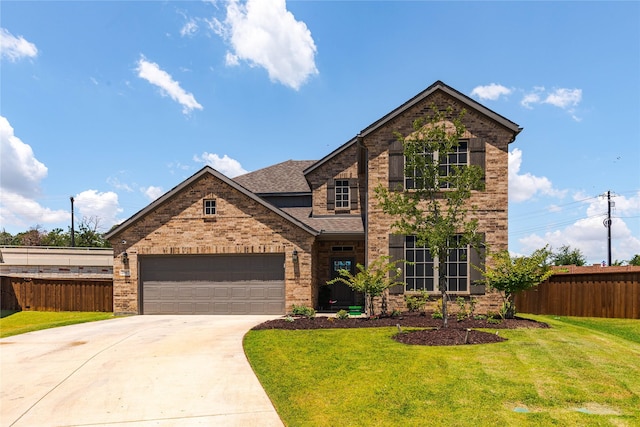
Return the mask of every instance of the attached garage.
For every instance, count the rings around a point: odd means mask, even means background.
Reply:
[[[169,256],[139,256],[140,276],[140,300],[143,314],[285,314],[284,254],[245,254],[241,255],[191,255]]]

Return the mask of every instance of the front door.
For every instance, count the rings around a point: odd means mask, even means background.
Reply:
[[[348,307],[355,305],[355,299],[356,293],[346,284],[339,282],[329,286],[331,293],[330,300],[332,309],[337,310],[343,309],[348,310]],[[339,271],[344,269],[352,273],[350,274],[355,274],[355,258],[341,257],[339,258],[331,258],[331,266],[330,277],[333,279],[339,276]]]

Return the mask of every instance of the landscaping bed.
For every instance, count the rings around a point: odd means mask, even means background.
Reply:
[[[548,328],[548,324],[523,318],[507,319],[488,319],[466,318],[459,320],[453,315],[448,320],[448,328],[443,328],[443,319],[433,319],[429,313],[416,313],[408,312],[397,316],[384,316],[371,318],[365,317],[353,317],[341,319],[335,317],[319,316],[314,318],[300,317],[288,317],[271,320],[255,326],[253,330],[275,329],[296,330],[350,328],[397,327],[401,330],[395,335],[394,339],[405,344],[424,345],[446,345],[479,344],[505,341],[499,334],[479,331],[474,329],[489,329]],[[423,330],[411,331],[404,331],[405,328],[424,328]]]

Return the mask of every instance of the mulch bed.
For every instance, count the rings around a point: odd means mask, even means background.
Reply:
[[[480,344],[500,342],[506,340],[498,334],[473,330],[474,329],[494,329],[492,330],[523,328],[549,328],[547,324],[527,319],[519,318],[502,320],[498,323],[493,323],[487,319],[466,319],[459,321],[453,316],[448,319],[448,328],[443,328],[443,319],[433,319],[430,314],[418,313],[404,313],[400,316],[368,318],[364,317],[343,319],[321,316],[310,319],[302,317],[294,317],[294,321],[288,321],[284,318],[267,321],[254,327],[253,330],[275,329],[298,330],[348,328],[397,327],[402,331],[393,337],[398,342],[415,345],[451,345]],[[418,331],[404,331],[405,328],[426,328]]]

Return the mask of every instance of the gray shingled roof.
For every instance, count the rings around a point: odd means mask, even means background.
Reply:
[[[289,160],[284,162],[236,177],[233,180],[247,189],[256,194],[300,193],[311,193],[311,190],[304,176],[303,171],[317,161],[303,161]]]
[[[360,215],[332,215],[317,217],[311,216],[312,207],[296,207],[294,208],[281,208],[281,210],[322,234],[364,234],[364,229],[362,219]]]

